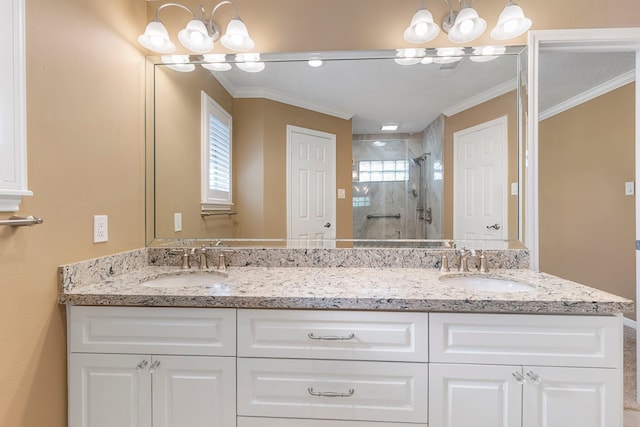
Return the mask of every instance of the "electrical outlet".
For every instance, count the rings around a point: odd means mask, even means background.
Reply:
[[[93,220],[93,243],[108,242],[108,215],[94,215]]]
[[[174,232],[181,232],[182,230],[182,214],[180,213],[174,213]]]

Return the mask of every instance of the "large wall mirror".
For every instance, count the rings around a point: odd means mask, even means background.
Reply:
[[[468,48],[274,54],[257,57],[232,55],[148,57],[147,138],[147,243],[170,242],[183,239],[210,241],[216,239],[262,242],[315,242],[324,247],[343,246],[441,246],[441,242],[454,239],[477,243],[478,248],[522,247],[525,181],[522,134],[526,113],[526,47],[516,46],[492,51]],[[204,203],[203,187],[216,185],[206,170],[221,165],[202,148],[227,129],[231,140],[229,186],[231,204]],[[202,116],[208,105],[223,111],[222,131]]]

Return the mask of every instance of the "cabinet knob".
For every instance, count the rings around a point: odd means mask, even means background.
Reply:
[[[139,372],[140,372],[146,368],[148,364],[148,361],[146,360],[142,360],[144,361],[139,362],[136,367],[136,371]]]
[[[541,380],[540,376],[534,372],[532,371],[528,371],[526,374],[527,379],[533,383],[534,384],[540,384]]]
[[[521,372],[519,371],[513,371],[512,374],[515,379],[518,383],[518,384],[522,384],[521,385],[525,383],[525,378]]]
[[[160,366],[160,361],[156,360],[151,365],[149,369],[150,369],[150,373],[154,373]]]

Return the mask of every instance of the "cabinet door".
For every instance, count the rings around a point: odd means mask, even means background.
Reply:
[[[236,425],[235,399],[236,392],[235,369],[235,357],[171,356],[154,356],[151,366],[153,389],[153,427],[232,427]]]
[[[69,427],[151,427],[151,380],[148,368],[151,357],[138,355],[90,354],[69,354]]]
[[[615,369],[567,368],[541,367],[525,367],[524,371],[526,379],[524,390],[523,427],[622,427],[622,383],[621,370]]]
[[[429,425],[440,427],[510,427],[519,426],[521,422],[522,392],[522,386],[515,377],[521,375],[521,367],[513,366],[465,365],[451,364],[430,364],[429,371]]]

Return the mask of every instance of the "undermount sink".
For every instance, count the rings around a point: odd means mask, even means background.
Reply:
[[[144,286],[155,288],[174,288],[197,287],[214,287],[223,284],[227,277],[214,272],[201,271],[203,272],[194,272],[163,276],[140,283]]]
[[[439,280],[444,284],[451,287],[478,291],[497,292],[504,292],[508,293],[513,292],[527,292],[535,290],[533,286],[507,279],[473,276],[441,276]]]

